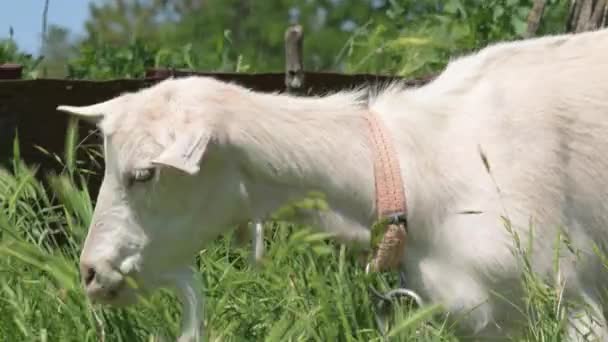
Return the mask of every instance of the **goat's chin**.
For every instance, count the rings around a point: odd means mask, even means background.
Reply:
[[[178,341],[198,341],[202,334],[204,328],[203,303],[203,298],[200,292],[200,285],[196,279],[196,275],[186,270],[175,282],[175,290],[182,303],[181,335]]]

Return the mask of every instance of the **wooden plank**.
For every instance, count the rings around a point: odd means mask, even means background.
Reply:
[[[20,79],[22,76],[22,65],[10,63],[0,64],[0,80],[7,80]]]
[[[424,84],[434,77],[432,76],[415,79],[409,79],[397,76],[376,74],[346,74],[327,72],[304,72],[303,75],[306,80],[306,94],[315,95],[356,87],[366,84],[381,83],[392,81],[401,81],[410,86],[416,86]],[[258,91],[269,92],[282,92],[286,91],[284,73],[219,73],[199,72],[187,70],[171,69],[151,69],[146,72],[147,79],[164,79],[170,77],[182,77],[195,75],[213,77],[225,81],[234,82]]]

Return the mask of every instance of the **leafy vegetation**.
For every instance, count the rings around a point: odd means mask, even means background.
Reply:
[[[424,1],[420,2],[398,1],[390,1],[391,7],[387,9],[387,20],[361,27],[348,41],[346,49],[346,71],[395,74],[408,77],[425,76],[439,71],[444,68],[451,58],[468,53],[497,41],[507,41],[521,38],[526,28],[526,20],[531,7],[531,1],[523,0],[451,0],[443,2]],[[545,11],[545,18],[538,34],[552,34],[564,32],[564,25],[568,10],[568,1],[548,1]],[[399,20],[405,16],[408,20]]]
[[[41,61],[40,57],[36,59],[33,56],[20,52],[17,45],[11,37],[7,39],[0,39],[0,64],[8,62],[16,63],[22,65],[24,69],[23,72],[25,78],[34,78],[38,75],[36,70]]]
[[[414,77],[438,71],[452,58],[496,41],[521,38],[526,26],[526,18],[532,5],[532,0],[422,0],[314,0],[302,1],[280,0],[267,1],[219,0],[202,1],[190,0],[105,0],[91,5],[91,16],[86,24],[87,33],[83,39],[74,39],[60,27],[53,25],[49,27],[46,45],[42,51],[46,65],[52,65],[48,75],[75,78],[102,79],[120,77],[142,77],[146,68],[155,67],[185,68],[202,70],[263,72],[284,70],[284,48],[283,33],[288,24],[297,21],[304,26],[304,65],[307,70],[325,70],[397,74]],[[565,32],[569,0],[548,0],[539,34]],[[0,63],[10,58],[0,55]]]

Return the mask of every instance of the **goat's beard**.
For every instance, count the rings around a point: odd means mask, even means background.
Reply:
[[[202,284],[197,276],[197,272],[192,267],[184,267],[184,268],[172,273],[168,276],[167,280],[171,282],[174,289],[178,297],[182,304],[182,312],[180,336],[177,342],[196,342],[200,341],[203,333],[204,325],[204,300],[201,291]]]

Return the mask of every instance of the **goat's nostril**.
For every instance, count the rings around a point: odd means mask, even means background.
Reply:
[[[109,298],[113,298],[117,297],[118,293],[118,290],[116,289],[112,289],[108,291],[108,296]]]
[[[96,273],[94,268],[90,267],[87,267],[84,276],[84,282],[87,286],[92,282],[95,277],[95,275]]]

